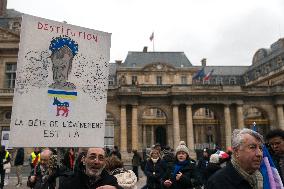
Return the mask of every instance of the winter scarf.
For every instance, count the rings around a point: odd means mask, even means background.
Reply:
[[[187,160],[180,162],[181,161],[177,161],[175,164],[174,169],[172,176],[175,180],[176,176],[176,175],[181,169],[183,167],[189,163],[188,160]]]
[[[159,159],[160,158],[153,159],[155,158],[151,158],[151,159],[155,165],[158,161]]]
[[[253,174],[249,174],[243,170],[233,156],[232,157],[231,162],[233,166],[236,170],[250,185],[253,189],[263,189],[263,179],[262,175],[259,170],[255,171]]]

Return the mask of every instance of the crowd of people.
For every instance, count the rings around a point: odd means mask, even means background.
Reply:
[[[275,188],[283,188],[284,164],[284,131],[280,129],[270,131],[266,136],[265,140],[260,134],[253,130],[244,128],[234,130],[232,134],[232,146],[226,152],[219,149],[212,151],[208,149],[204,149],[201,157],[196,161],[190,157],[191,153],[185,142],[181,141],[175,150],[167,146],[162,148],[159,144],[154,145],[148,154],[142,156],[135,150],[133,150],[132,165],[132,170],[127,170],[123,162],[118,147],[116,147],[112,150],[101,148],[80,148],[79,151],[74,148],[70,148],[66,151],[61,159],[57,157],[58,152],[52,148],[41,149],[36,147],[32,153],[31,152],[29,161],[31,169],[31,173],[26,184],[31,188],[36,189],[115,189],[137,189],[137,181],[139,180],[138,169],[140,166],[147,179],[143,189],[220,189],[224,188],[229,189],[261,189],[272,188],[265,184],[266,177],[262,175],[260,168],[263,158],[263,147],[267,148],[271,154],[279,175],[281,179],[276,184]],[[0,152],[0,166],[1,180],[0,189],[4,187],[11,168],[11,156],[3,145]],[[18,180],[16,187],[20,187],[24,184],[22,180],[22,172],[24,161],[24,148],[18,148],[14,161]],[[59,179],[59,186],[56,186],[56,179]]]

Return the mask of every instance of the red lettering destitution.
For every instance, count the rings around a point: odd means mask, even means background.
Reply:
[[[49,25],[48,23],[44,23],[38,22],[38,24],[37,29],[42,30],[48,31],[52,33],[52,32],[68,36],[78,37],[84,39],[88,40],[92,40],[96,42],[98,42],[98,36],[96,34],[92,34],[80,31],[76,31],[69,29],[71,28],[66,28],[63,26],[59,26]]]

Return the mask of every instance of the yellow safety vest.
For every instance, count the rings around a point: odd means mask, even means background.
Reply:
[[[6,151],[5,157],[6,161],[9,156],[10,155],[8,151]]]
[[[33,165],[36,158],[37,157],[38,157],[37,163],[41,162],[40,161],[40,152],[37,156],[35,153],[36,152],[32,152],[31,154],[31,158],[32,162],[31,162]]]

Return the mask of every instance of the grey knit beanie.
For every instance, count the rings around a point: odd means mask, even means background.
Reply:
[[[183,151],[184,152],[188,154],[186,155],[189,155],[189,151],[188,147],[187,147],[185,142],[184,141],[180,141],[180,142],[176,149],[176,154],[179,152]]]

